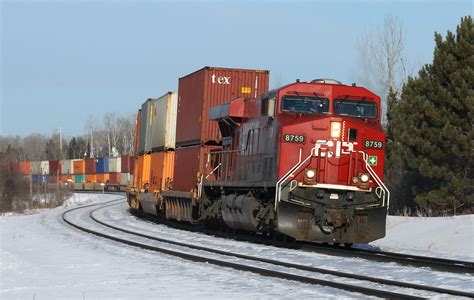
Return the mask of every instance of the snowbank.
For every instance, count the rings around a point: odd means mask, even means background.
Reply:
[[[388,216],[386,237],[370,244],[379,247],[385,250],[406,252],[409,250],[418,250],[423,252],[427,255],[434,255],[441,253],[452,256],[465,256],[474,260],[474,215],[463,215],[465,216],[445,217],[410,217]]]

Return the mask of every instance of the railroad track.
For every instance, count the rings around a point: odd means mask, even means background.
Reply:
[[[114,225],[98,219],[95,215],[97,211],[119,203],[112,203],[118,200],[112,200],[105,203],[82,206],[64,212],[62,216],[63,220],[70,225],[80,230],[105,238],[129,245],[178,257],[195,262],[204,262],[215,265],[254,273],[265,276],[296,281],[303,283],[327,286],[352,292],[361,293],[366,295],[387,298],[420,299],[419,292],[431,293],[425,297],[432,297],[439,294],[453,296],[474,297],[474,293],[453,290],[429,286],[367,276],[306,266],[285,262],[214,249],[206,247],[169,240],[134,231]],[[67,215],[73,211],[94,207],[100,206],[88,212],[91,220],[115,231],[119,235],[107,233],[84,227],[68,219]],[[146,243],[134,241],[129,238],[138,236],[149,241],[154,241],[193,250],[223,257],[224,259],[194,254],[184,251],[179,251],[162,246],[153,245]],[[335,276],[337,280],[322,279],[300,274],[302,273],[321,274]],[[237,258],[248,262],[245,264],[228,261]],[[348,279],[357,280],[357,284],[342,283]],[[374,283],[385,286],[375,288],[366,286]],[[393,291],[394,287],[396,291],[401,288],[410,289],[403,293]],[[259,267],[254,264],[263,264],[268,267]],[[301,272],[295,275],[294,271]]]
[[[447,259],[414,255],[383,251],[363,249],[355,247],[351,248],[308,242],[287,242],[275,241],[267,237],[228,232],[222,232],[215,230],[177,222],[165,220],[154,216],[150,216],[138,211],[132,210],[131,212],[137,216],[153,222],[162,224],[176,228],[224,238],[231,238],[240,241],[262,244],[285,248],[301,249],[300,250],[335,256],[336,255],[344,257],[357,257],[374,261],[387,262],[394,262],[402,265],[428,268],[439,271],[455,273],[461,273],[474,274],[474,262]]]
[[[357,248],[343,248],[339,246],[326,245],[313,243],[301,243],[303,250],[315,251],[319,253],[330,254],[332,255],[337,254],[342,256],[363,258],[383,262],[395,262],[402,265],[409,265],[419,267],[427,267],[434,270],[445,271],[455,273],[465,273],[474,274],[474,262],[454,260],[441,258],[421,256],[383,251]]]

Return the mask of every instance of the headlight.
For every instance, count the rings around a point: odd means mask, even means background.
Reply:
[[[368,179],[370,179],[368,174],[361,174],[359,177],[361,181],[361,182],[366,183],[370,180]]]
[[[331,130],[330,134],[331,138],[339,138],[341,134],[341,122],[331,122]]]
[[[306,177],[310,179],[314,178],[315,175],[315,171],[313,170],[307,170],[306,173]]]

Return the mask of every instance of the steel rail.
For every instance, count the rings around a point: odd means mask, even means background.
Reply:
[[[417,266],[418,267],[428,267],[432,269],[457,273],[465,273],[474,274],[474,262],[456,260],[407,254],[384,251],[363,249],[359,248],[343,248],[339,246],[324,245],[307,242],[302,242],[302,249],[328,254],[334,255],[334,252],[344,255],[352,256],[386,262],[396,262],[400,264]]]
[[[73,211],[96,205],[101,205],[106,203],[92,204],[71,209],[63,212],[62,217],[64,222],[75,228],[88,233],[104,238],[132,246],[165,254],[181,258],[189,261],[206,263],[242,271],[246,271],[268,277],[283,279],[309,284],[319,285],[331,287],[351,292],[355,292],[367,295],[385,298],[408,299],[425,299],[421,297],[365,287],[327,280],[308,277],[279,271],[271,270],[253,266],[235,263],[207,257],[177,251],[129,240],[90,229],[75,223],[67,218],[67,214]]]
[[[196,250],[199,250],[222,255],[231,256],[238,258],[281,266],[311,272],[331,275],[353,279],[366,281],[388,285],[427,291],[458,296],[462,296],[474,298],[474,293],[460,291],[424,285],[405,282],[362,275],[344,272],[313,267],[263,258],[247,255],[191,244],[176,241],[157,237],[127,229],[99,220],[94,214],[99,210],[106,208],[107,207],[101,207],[91,211],[89,215],[91,219],[100,224],[110,228],[130,234],[165,243],[171,244]],[[109,206],[118,205],[116,204],[112,204]]]

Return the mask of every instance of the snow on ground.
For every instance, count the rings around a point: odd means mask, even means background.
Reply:
[[[33,215],[0,216],[0,299],[89,299],[186,298],[190,297],[201,298],[289,298],[335,298],[360,296],[329,288],[314,286],[259,276],[254,274],[221,268],[211,265],[191,262],[165,255],[127,246],[86,234],[70,227],[61,220],[61,213],[67,209],[86,204],[104,202],[117,199],[118,195],[103,195],[75,194],[61,207],[50,210],[43,210]],[[419,254],[448,256],[457,255],[473,260],[473,216],[461,216],[452,218],[421,218],[389,217],[387,227],[387,237],[371,244],[384,250],[415,252]],[[126,204],[118,206],[105,215],[123,217]],[[161,230],[159,225],[149,224],[153,230]],[[239,242],[229,241],[229,246],[235,247]],[[202,237],[202,241],[213,238]],[[288,257],[293,253],[287,250]],[[254,246],[242,246],[250,249]],[[282,254],[280,259],[287,259]]]
[[[221,268],[211,265],[191,262],[173,257],[120,244],[81,232],[65,224],[60,218],[65,207],[39,212],[35,215],[0,217],[0,299],[114,299],[201,298],[227,298],[240,299],[244,296],[251,298],[327,298],[356,297],[361,296],[330,288],[303,284],[265,277],[250,273]],[[92,202],[105,202],[118,197],[114,195],[95,196],[78,194],[65,204],[68,208]]]
[[[469,260],[474,260],[474,215],[463,215],[465,216],[443,217],[410,217],[388,216],[386,237],[370,244],[387,251],[410,252],[416,254],[438,256],[455,256],[464,257]]]

